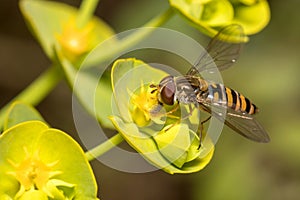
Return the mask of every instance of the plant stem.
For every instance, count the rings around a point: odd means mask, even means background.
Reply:
[[[2,129],[5,117],[6,112],[9,107],[14,100],[19,100],[32,105],[34,106],[36,105],[46,97],[58,83],[61,79],[63,75],[60,69],[56,66],[52,66],[43,73],[33,82],[27,87],[18,95],[7,104],[0,111],[0,130]]]
[[[120,133],[117,134],[109,139],[110,140],[107,140],[103,143],[86,152],[85,155],[89,162],[90,161],[91,161],[107,152],[108,151],[119,144],[124,140],[122,136],[121,136]]]
[[[96,47],[95,52],[95,53],[91,55],[90,59],[95,60],[92,62],[99,63],[106,61],[110,59],[114,56],[119,54],[120,53],[133,46],[142,40],[150,34],[155,30],[154,27],[159,27],[172,17],[174,13],[172,9],[173,8],[168,8],[168,9],[151,20],[140,28],[136,29],[136,31],[128,36],[122,39],[117,43],[115,45],[111,46],[108,48],[104,47],[105,51],[101,48],[97,49]],[[94,54],[97,58],[91,58]],[[96,52],[99,51],[101,52]]]
[[[166,11],[154,18],[143,26],[142,28],[137,31],[121,41],[121,46],[118,46],[118,49],[125,49],[139,42],[148,35],[151,34],[154,29],[142,29],[145,27],[158,27],[165,23],[168,19],[170,19],[173,14],[173,10],[170,8],[166,10]]]
[[[84,27],[93,15],[94,12],[99,2],[99,0],[86,0],[82,1],[79,11],[78,17],[77,20],[77,27],[80,28]]]

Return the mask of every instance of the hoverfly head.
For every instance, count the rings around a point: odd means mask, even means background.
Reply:
[[[174,103],[174,99],[176,90],[176,86],[174,81],[174,77],[170,75],[171,76],[167,76],[161,80],[158,86],[158,91],[159,89],[158,96],[158,100],[162,103],[168,105],[173,105]]]

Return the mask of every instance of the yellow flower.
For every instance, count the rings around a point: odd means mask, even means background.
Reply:
[[[129,91],[131,97],[130,104],[130,110],[133,121],[140,127],[148,125],[151,121],[151,112],[158,104],[158,100],[156,96],[156,92],[152,93],[153,90],[149,87],[149,84],[146,85],[145,86],[141,80],[141,85],[139,89],[134,93]]]
[[[91,21],[84,27],[82,28],[78,28],[76,24],[76,20],[75,19],[71,19],[65,24],[64,24],[62,33],[58,34],[56,34],[56,37],[59,42],[61,46],[65,56],[70,60],[72,61],[76,60],[80,56],[90,51],[95,45],[93,42],[93,32],[95,28],[95,24]]]
[[[245,35],[250,35],[255,34],[259,32],[269,23],[270,19],[270,10],[268,2],[265,0],[169,0],[170,5],[182,15],[186,19],[193,25],[206,35],[212,37],[223,27],[227,26],[231,24],[238,24],[242,26],[245,31]]]
[[[139,60],[133,59],[120,59],[115,62],[112,69],[112,85],[115,99],[116,111],[115,115],[110,117],[115,127],[129,144],[147,160],[152,164],[170,174],[179,173],[191,173],[196,172],[202,169],[208,164],[212,157],[214,150],[214,146],[209,138],[204,141],[199,149],[200,139],[196,133],[190,128],[200,122],[197,114],[200,110],[195,109],[191,116],[181,120],[182,115],[186,116],[188,106],[183,106],[172,113],[172,117],[167,113],[172,107],[166,108],[158,103],[157,91],[154,87],[150,87],[154,83],[158,83],[162,78],[166,76],[166,72],[153,68]],[[158,114],[152,110],[158,111],[157,106],[161,109]],[[197,117],[196,124],[194,122]]]
[[[0,199],[16,199],[20,200],[45,199],[55,199],[59,200],[76,198],[81,199],[96,199],[96,192],[97,186],[90,167],[84,155],[78,144],[65,133],[56,129],[49,128],[46,124],[40,121],[26,121],[13,126],[5,131],[0,137],[0,175],[1,179],[0,184]]]
[[[37,151],[32,155],[29,154],[26,148],[24,148],[25,153],[26,155],[23,161],[19,163],[15,163],[11,160],[8,160],[14,168],[14,171],[7,172],[7,174],[9,174],[13,176],[19,182],[21,186],[16,198],[23,195],[26,191],[33,190],[37,189],[43,191],[47,194],[52,198],[53,198],[53,196],[49,190],[48,192],[47,185],[47,184],[53,177],[62,173],[61,171],[52,171],[52,168],[59,162],[57,161],[50,163],[44,163],[39,157],[39,152]]]

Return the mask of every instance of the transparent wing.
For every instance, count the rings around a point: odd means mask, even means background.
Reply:
[[[266,143],[270,141],[270,139],[266,131],[265,130],[261,125],[253,116],[246,113],[228,112],[226,117],[225,124],[238,133],[249,139],[253,140],[253,141]]]
[[[202,52],[198,59],[193,66],[187,73],[187,75],[199,75],[199,73],[206,70],[210,70],[215,69],[216,65],[219,70],[223,70],[233,65],[238,59],[243,43],[240,41],[244,41],[246,36],[244,34],[243,29],[240,25],[236,24],[231,25],[227,26],[220,30],[215,37],[211,39],[206,49],[206,51]]]
[[[213,110],[210,106],[201,104],[201,106],[205,111],[209,112],[215,117],[220,120],[225,122],[226,125],[236,132],[245,137],[251,140],[258,142],[266,143],[270,141],[270,139],[267,132],[266,131],[259,122],[255,119],[253,115],[249,115],[249,114],[237,111],[234,110],[230,108],[225,108],[228,110],[227,111],[226,115],[222,114],[223,112],[224,114],[224,106],[216,106],[215,104]]]

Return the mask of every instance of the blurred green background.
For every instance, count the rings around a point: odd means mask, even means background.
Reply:
[[[271,14],[271,22],[262,32],[251,37],[251,41],[245,47],[238,63],[223,73],[224,83],[242,93],[251,99],[257,104],[261,111],[258,118],[271,135],[271,142],[267,144],[260,144],[254,143],[239,136],[226,127],[217,144],[215,154],[212,161],[204,170],[194,174],[186,175],[169,175],[161,171],[142,174],[130,174],[117,171],[106,166],[96,161],[92,162],[99,186],[99,195],[102,200],[128,200],[148,200],[152,199],[161,200],[169,199],[178,200],[196,200],[200,199],[213,200],[233,199],[246,200],[258,199],[273,200],[292,200],[300,199],[300,86],[299,82],[300,64],[300,22],[299,15],[300,1],[296,0],[281,1],[277,0],[270,0]],[[27,29],[18,8],[18,0],[1,0],[0,15],[0,106],[4,105],[49,66],[49,62],[39,46]],[[100,16],[106,21],[118,32],[138,27],[168,7],[168,2],[159,0],[146,1],[136,0],[102,0],[95,15]],[[51,125],[73,134],[74,138],[78,139],[72,119],[71,93],[66,83],[62,82],[38,107],[45,118]],[[205,45],[208,39],[176,15],[165,26],[182,32],[194,38]],[[66,0],[62,2],[77,6],[81,5],[79,0]],[[161,59],[172,64],[172,58],[160,58],[151,58],[157,62]]]

